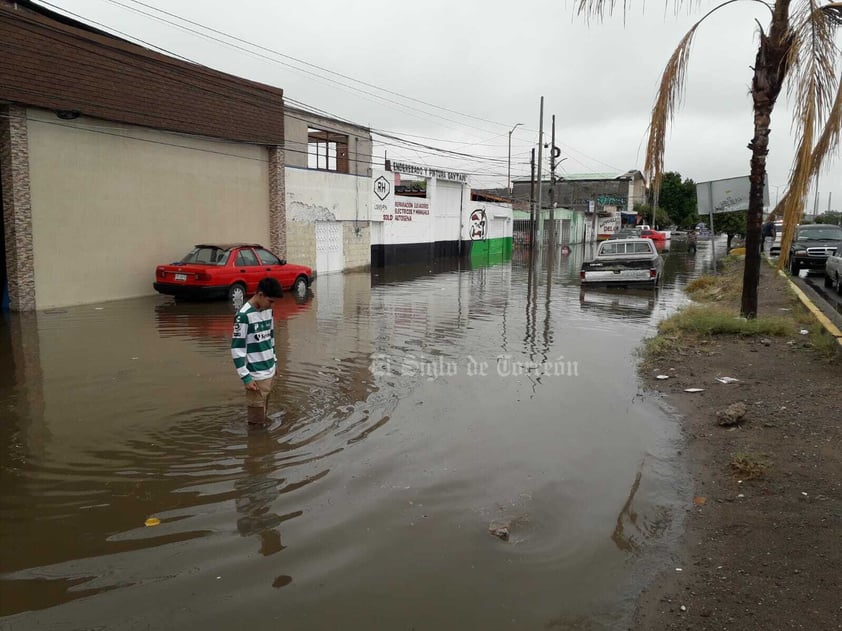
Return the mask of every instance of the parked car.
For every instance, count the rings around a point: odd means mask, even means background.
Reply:
[[[807,224],[797,226],[795,237],[790,247],[789,269],[792,274],[797,276],[801,269],[824,270],[828,256],[842,251],[842,227],[825,224]]]
[[[610,236],[609,239],[616,239],[637,238],[641,238],[642,230],[639,228],[622,228]]]
[[[825,272],[824,283],[826,287],[834,287],[837,292],[842,296],[842,248],[838,248],[836,254],[828,256],[825,266]]]
[[[650,239],[635,238],[608,240],[601,242],[594,260],[583,263],[580,274],[582,284],[628,285],[645,284],[655,286],[660,280],[662,268],[662,259],[658,253],[654,242]]]
[[[232,244],[198,244],[182,259],[168,265],[161,265],[156,267],[154,289],[162,294],[191,299],[206,298],[228,298],[235,306],[242,305],[244,300],[256,292],[258,283],[265,277],[277,278],[284,290],[291,290],[302,296],[311,285],[314,276],[310,267],[287,263],[259,244]]]
[[[621,228],[609,237],[609,239],[631,239],[640,238],[640,233],[643,231],[639,228]]]
[[[651,239],[654,241],[666,241],[668,237],[665,233],[650,229],[642,229],[640,237],[645,238]]]

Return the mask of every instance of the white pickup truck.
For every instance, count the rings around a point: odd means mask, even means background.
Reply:
[[[834,287],[839,294],[842,294],[842,251],[837,250],[836,254],[828,256],[825,265],[825,270],[824,283],[826,287]]]
[[[583,263],[580,274],[582,285],[595,284],[621,286],[641,284],[656,286],[660,281],[663,263],[652,240],[647,238],[632,238],[630,239],[614,239],[601,242],[594,259]]]

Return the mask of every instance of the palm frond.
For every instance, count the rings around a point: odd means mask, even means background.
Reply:
[[[842,86],[836,70],[838,51],[834,39],[836,29],[842,22],[842,5],[835,4],[820,6],[813,0],[804,0],[793,15],[793,40],[788,62],[793,71],[790,76],[789,94],[795,101],[795,116],[793,124],[799,140],[788,187],[779,207],[782,211],[784,226],[781,242],[780,266],[786,265],[790,246],[797,225],[801,220],[811,180],[820,170],[825,158],[838,147],[842,125]],[[824,126],[817,142],[813,142],[820,126]]]
[[[693,38],[702,20],[699,20],[684,36],[670,58],[663,73],[651,118],[644,171],[652,189],[657,193],[661,183],[667,132],[669,124],[682,100],[686,83],[687,70]]]
[[[793,71],[790,75],[788,91],[795,104],[794,121],[796,136],[801,136],[806,126],[810,124],[815,126],[818,121],[825,121],[834,99],[834,90],[838,50],[834,38],[837,25],[836,20],[837,12],[827,9],[836,5],[819,6],[816,0],[802,0],[793,17],[793,39],[790,51],[789,66]]]

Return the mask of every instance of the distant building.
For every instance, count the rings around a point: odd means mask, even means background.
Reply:
[[[571,211],[584,213],[589,232],[585,239],[592,240],[593,223],[596,223],[596,231],[600,238],[605,238],[620,228],[623,215],[627,215],[630,222],[634,214],[634,205],[646,202],[646,183],[641,171],[633,170],[622,173],[599,173],[565,174],[557,175],[554,191],[554,200],[558,207],[566,208]],[[529,200],[531,184],[530,179],[518,179],[513,181],[513,190],[512,197],[516,204]],[[542,182],[542,206],[550,208],[550,180],[547,176]]]

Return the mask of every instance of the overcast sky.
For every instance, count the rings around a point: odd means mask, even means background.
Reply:
[[[429,0],[422,2],[311,0],[307,3],[263,0],[141,0],[50,0],[49,9],[56,7],[216,69],[283,88],[286,98],[416,142],[478,156],[474,159],[452,160],[427,149],[378,144],[373,158],[376,167],[387,150],[390,158],[437,167],[455,168],[470,174],[473,186],[506,186],[508,131],[520,122],[512,137],[512,178],[528,176],[530,148],[538,142],[539,98],[545,97],[545,134],[548,142],[551,117],[555,113],[562,173],[607,172],[643,169],[646,128],[661,72],[672,51],[702,10],[673,12],[673,2],[637,4],[623,20],[622,14],[591,25],[573,15],[572,4],[563,1]],[[768,10],[758,3],[745,2],[727,6],[708,18],[697,33],[690,63],[686,95],[668,140],[664,167],[698,181],[748,175],[752,121],[750,94],[751,70],[757,46],[757,21],[768,24]],[[773,116],[768,167],[771,203],[785,190],[794,151],[790,102],[783,94]],[[842,159],[835,155],[818,182],[820,213],[829,207],[842,209]],[[242,41],[218,42],[229,35],[264,48],[249,53],[235,47],[251,48]],[[177,25],[200,32],[202,25],[220,32],[200,36]],[[806,204],[809,214],[814,208],[815,189]],[[706,11],[713,3],[696,2]],[[196,23],[180,22],[174,15]]]

